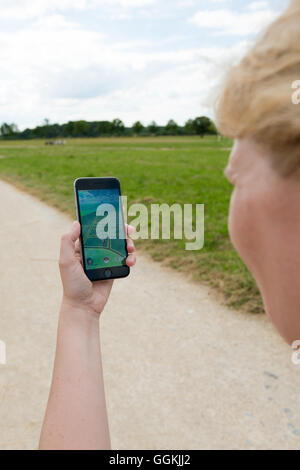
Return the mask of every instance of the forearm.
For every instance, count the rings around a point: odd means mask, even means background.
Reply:
[[[56,355],[51,389],[40,441],[40,449],[105,449],[110,448],[110,441],[105,399],[100,345],[99,326],[99,320],[95,314],[91,312],[83,311],[79,308],[74,309],[63,301],[60,313]]]

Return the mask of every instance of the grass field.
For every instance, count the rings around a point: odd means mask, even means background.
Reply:
[[[65,146],[45,146],[43,141],[0,141],[0,177],[12,182],[39,197],[43,200],[74,216],[73,180],[78,177],[87,176],[117,176],[121,181],[123,194],[128,196],[128,204],[135,202],[142,202],[148,205],[152,203],[205,203],[205,245],[202,251],[184,251],[185,241],[176,240],[139,241],[138,246],[149,252],[154,259],[165,263],[175,268],[192,274],[194,279],[203,281],[215,287],[221,292],[230,306],[250,312],[262,312],[262,305],[258,291],[252,278],[232,247],[228,237],[227,222],[229,201],[232,188],[223,175],[230,151],[231,141],[224,139],[219,141],[214,137],[199,138],[195,137],[135,138],[81,139],[68,140]]]

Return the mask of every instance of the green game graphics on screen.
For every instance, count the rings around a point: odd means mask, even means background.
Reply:
[[[126,251],[124,226],[122,214],[120,210],[120,197],[118,189],[98,189],[94,190],[82,190],[78,191],[80,217],[81,222],[85,264],[87,270],[111,267],[123,266],[126,265]]]

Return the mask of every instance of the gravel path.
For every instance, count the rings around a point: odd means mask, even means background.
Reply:
[[[102,343],[106,388],[113,447],[121,449],[203,449],[300,448],[300,368],[291,364],[291,350],[278,336],[265,316],[258,316],[234,312],[219,304],[210,289],[186,280],[182,275],[164,268],[139,253],[137,265],[128,279],[116,281],[111,298],[102,318]],[[0,338],[7,345],[7,365],[0,365],[0,449],[27,449],[36,448],[50,383],[56,336],[57,317],[61,292],[57,262],[60,235],[69,228],[70,218],[0,180],[1,201],[0,206],[1,225],[0,230],[1,254],[0,290],[1,297]]]

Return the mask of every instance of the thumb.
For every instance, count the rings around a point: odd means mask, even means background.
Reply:
[[[73,222],[73,223],[70,231],[62,236],[61,241],[60,254],[60,258],[59,262],[61,268],[67,267],[74,261],[76,252],[75,249],[75,243],[79,237],[81,228],[79,223],[77,221]]]
[[[71,227],[70,233],[73,243],[75,244],[80,235],[81,229],[80,223],[78,221],[74,221]]]

